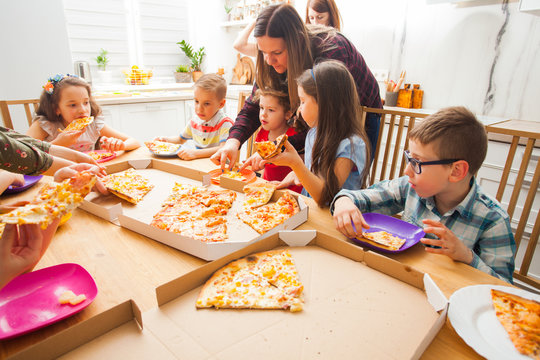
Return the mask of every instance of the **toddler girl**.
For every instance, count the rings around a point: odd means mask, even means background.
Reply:
[[[260,110],[259,115],[261,127],[255,138],[255,142],[270,141],[274,141],[279,136],[284,134],[291,136],[297,133],[295,128],[289,127],[288,122],[292,115],[288,95],[280,91],[267,88],[265,89],[257,89],[256,96],[260,102]],[[281,182],[292,170],[289,166],[280,166],[270,163],[265,163],[264,170],[262,178],[269,181],[276,181]],[[302,185],[290,184],[289,189],[300,193],[302,190]],[[246,160],[249,164],[250,159]],[[254,154],[252,157],[258,156]]]
[[[53,144],[67,147],[80,151],[94,150],[97,141],[100,140],[100,148],[111,151],[132,150],[140,146],[138,141],[109,127],[101,115],[101,109],[94,100],[91,94],[91,89],[88,83],[74,75],[65,75],[59,74],[49,79],[41,95],[38,109],[27,134],[37,139],[44,140]],[[75,119],[92,116],[95,120],[84,129],[64,132],[58,131],[65,128]]]
[[[331,60],[322,62],[303,72],[297,80],[300,103],[299,110],[303,119],[310,128],[306,137],[305,148],[305,164],[292,145],[287,142],[283,153],[269,160],[274,164],[291,166],[292,170],[278,187],[285,187],[299,183],[304,186],[303,194],[314,198],[320,207],[327,206],[341,188],[352,189],[361,189],[364,185],[368,170],[369,149],[367,137],[361,120],[360,103],[353,77],[341,62]]]

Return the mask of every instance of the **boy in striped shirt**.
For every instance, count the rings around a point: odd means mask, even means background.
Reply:
[[[233,124],[233,120],[225,115],[223,110],[226,100],[227,85],[225,80],[220,76],[216,74],[205,74],[194,84],[194,109],[195,113],[180,136],[170,137],[159,137],[153,140],[163,141],[180,144],[184,144],[188,140],[193,140],[195,145],[194,148],[182,147],[177,156],[184,160],[190,160],[198,158],[211,157],[227,139],[229,134],[229,130]]]
[[[331,207],[337,229],[349,237],[361,236],[362,228],[370,228],[362,216],[362,212],[374,212],[392,215],[402,212],[402,219],[423,228],[427,236],[421,240],[427,252],[444,255],[512,283],[516,248],[509,217],[497,201],[481,190],[474,177],[484,161],[487,150],[487,137],[484,127],[469,110],[463,107],[453,107],[443,109],[425,119],[409,133],[409,148],[404,155],[408,163],[403,177],[380,182],[367,189],[354,191],[342,190],[335,197]]]

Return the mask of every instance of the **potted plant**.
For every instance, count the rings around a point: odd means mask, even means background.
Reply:
[[[190,67],[187,65],[181,65],[176,68],[176,72],[174,74],[176,83],[187,83],[191,82],[192,78],[192,75],[190,71]]]
[[[98,77],[102,83],[108,83],[112,82],[112,71],[106,69],[109,62],[109,58],[107,57],[108,51],[102,48],[101,49],[99,54],[95,59],[97,63],[98,69]]]
[[[194,51],[191,45],[184,40],[180,41],[182,42],[177,42],[181,49],[191,62],[191,67],[193,79],[195,83],[203,74],[201,68],[201,64],[205,55],[204,48],[205,47],[201,47],[198,51]]]

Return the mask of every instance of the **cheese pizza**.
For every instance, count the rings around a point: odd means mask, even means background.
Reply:
[[[221,242],[228,239],[227,232],[227,221],[225,217],[236,198],[236,193],[231,190],[210,190],[204,187],[200,187],[176,183],[171,194],[164,202],[160,211],[154,215],[153,219],[150,225],[164,230],[173,232],[205,242]]]
[[[173,154],[177,152],[180,146],[179,144],[172,143],[161,141],[146,141],[144,143],[148,149],[152,151],[154,153],[160,155],[166,155]]]
[[[154,185],[150,184],[148,179],[145,178],[138,173],[132,168],[128,169],[128,170],[118,173],[111,174],[105,177],[102,181],[108,191],[119,197],[132,203],[136,204],[150,191],[154,188]]]
[[[85,196],[90,192],[96,181],[96,176],[88,171],[83,171],[71,178],[67,179],[60,183],[51,183],[44,185],[34,199],[29,203],[4,214],[0,215],[0,222],[14,224],[41,224],[42,228],[46,228],[54,219],[61,217],[69,213],[82,203]]]
[[[520,296],[494,289],[491,289],[491,296],[496,316],[505,329],[518,352],[534,359],[540,359],[540,303],[533,300],[526,299]]]
[[[367,242],[373,243],[377,246],[382,246],[390,250],[399,250],[403,245],[406,241],[406,239],[401,238],[385,231],[379,231],[375,232],[363,232],[362,234],[363,240],[368,240]]]
[[[282,135],[277,137],[275,141],[268,141],[256,142],[255,145],[256,150],[263,159],[268,159],[272,157],[277,155],[283,151],[283,146],[287,138],[287,134]]]
[[[95,160],[99,162],[104,159],[106,159],[111,157],[116,156],[116,153],[115,152],[103,151],[97,152],[99,151],[91,151],[87,153],[87,154]]]
[[[196,302],[196,308],[206,308],[269,309],[282,309],[295,312],[303,310],[303,286],[300,281],[294,260],[288,250],[275,250],[251,255],[232,262],[215,272],[203,287]]]
[[[65,129],[59,129],[60,132],[72,131],[76,131],[84,129],[86,127],[93,122],[94,118],[95,117],[91,116],[89,117],[85,117],[73,120]]]
[[[250,226],[259,233],[262,234],[272,229],[281,224],[286,220],[300,211],[298,203],[294,197],[286,190],[277,202],[268,204],[255,208],[246,206],[237,214],[238,218]]]
[[[246,196],[245,206],[252,207],[256,207],[261,206],[267,204],[270,200],[276,188],[276,185],[268,182],[258,182],[250,184],[244,186],[243,190]]]

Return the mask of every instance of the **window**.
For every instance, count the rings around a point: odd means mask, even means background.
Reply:
[[[188,5],[188,0],[96,0],[91,2],[79,0],[64,0],[64,8],[71,51],[73,61],[81,60],[88,61],[91,66],[93,79],[96,79],[97,69],[96,58],[102,48],[108,51],[109,62],[107,70],[113,70],[113,78],[116,83],[123,80],[122,70],[128,70],[133,64],[142,67],[153,68],[154,79],[172,78],[172,73],[179,64],[188,62],[176,43],[184,39],[189,40]]]

